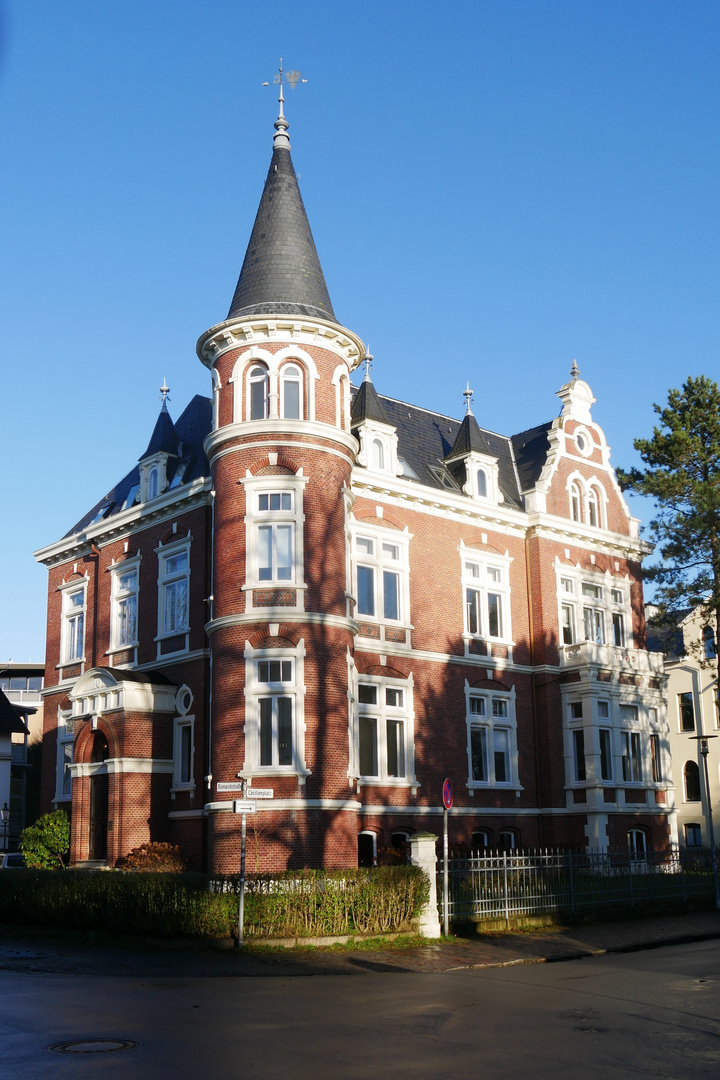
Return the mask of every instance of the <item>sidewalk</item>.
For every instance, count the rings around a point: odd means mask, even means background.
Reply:
[[[250,950],[240,954],[191,944],[143,943],[130,938],[6,927],[0,928],[0,970],[37,973],[155,977],[234,977],[362,974],[370,972],[433,973],[530,963],[550,962],[720,938],[720,913],[714,912],[591,924],[534,931],[482,935],[472,939],[454,938],[424,945],[400,946],[368,950],[300,949]]]

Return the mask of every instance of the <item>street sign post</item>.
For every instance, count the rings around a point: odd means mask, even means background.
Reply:
[[[444,934],[447,938],[449,931],[449,915],[448,906],[449,902],[448,875],[448,812],[453,806],[453,791],[451,779],[446,778],[443,784],[442,794],[443,806],[443,924]]]
[[[233,812],[242,814],[241,839],[241,866],[238,905],[238,950],[242,950],[244,935],[244,904],[245,882],[246,840],[247,813],[256,813],[256,802],[248,799],[238,799],[233,802]]]

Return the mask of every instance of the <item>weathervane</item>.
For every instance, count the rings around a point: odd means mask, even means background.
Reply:
[[[166,383],[166,379],[163,380],[163,385],[159,388],[163,407],[166,407],[166,402],[169,396],[169,388]]]
[[[307,83],[307,79],[302,79],[300,71],[293,70],[288,72],[284,71],[281,57],[279,71],[274,75],[272,83],[279,86],[279,114],[274,126],[278,132],[274,139],[278,145],[289,146],[289,141],[286,134],[288,125],[284,115],[283,105],[285,100],[283,89],[286,83],[294,90],[299,83]],[[270,82],[264,82],[262,86],[269,86]]]
[[[469,386],[469,380],[466,384],[466,390],[462,392],[465,399],[466,409],[466,415],[472,415],[472,410],[471,405],[473,396],[473,392]]]

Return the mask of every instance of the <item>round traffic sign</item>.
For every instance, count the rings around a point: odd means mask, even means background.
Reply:
[[[442,797],[445,808],[449,810],[453,804],[453,791],[451,779],[446,778],[443,785]]]

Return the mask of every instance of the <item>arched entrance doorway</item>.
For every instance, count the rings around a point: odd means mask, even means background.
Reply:
[[[107,766],[101,771],[95,772],[90,779],[90,820],[89,859],[93,861],[105,861],[107,857],[108,805],[109,788]],[[94,736],[90,761],[94,763],[105,763],[109,756],[109,749],[107,740],[104,734],[98,731]]]

